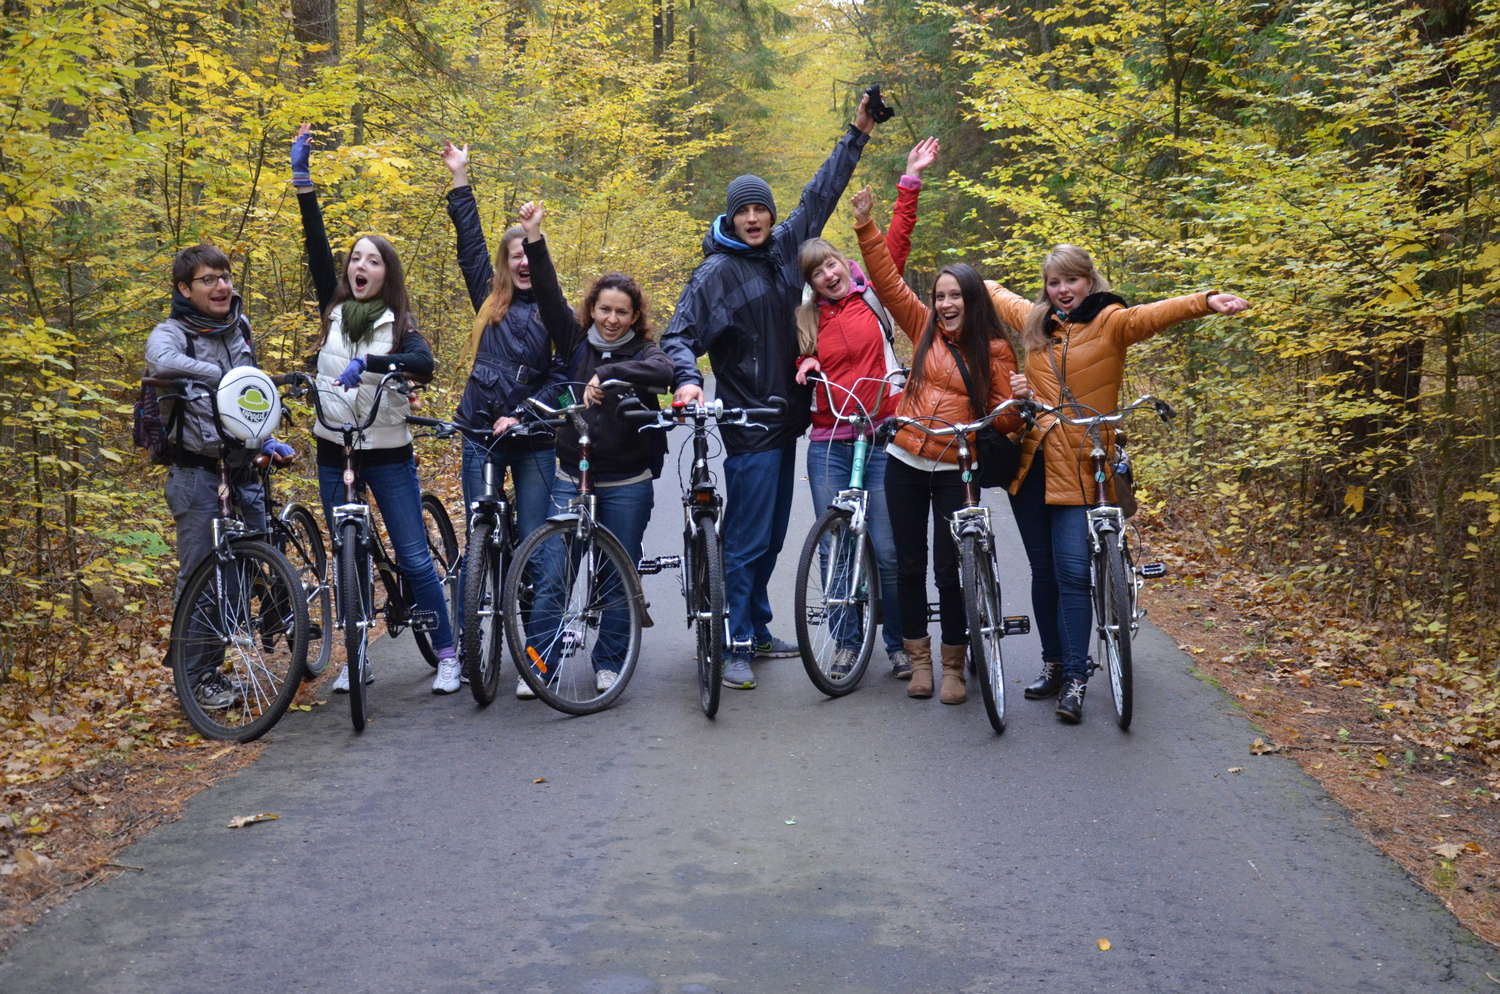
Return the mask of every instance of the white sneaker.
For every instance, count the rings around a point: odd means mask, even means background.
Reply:
[[[536,699],[537,695],[523,678],[518,678],[518,681],[515,693],[516,699],[527,700]]]
[[[347,694],[349,690],[348,668],[346,664],[339,672],[331,687],[333,693]],[[367,660],[365,672],[366,676],[365,680],[366,686],[374,682],[373,668]]]
[[[432,694],[450,694],[460,690],[461,665],[455,655],[444,658],[440,658],[437,673],[432,684]]]
[[[614,671],[604,670],[596,671],[596,690],[601,693],[607,692],[615,685],[619,677],[619,673]]]

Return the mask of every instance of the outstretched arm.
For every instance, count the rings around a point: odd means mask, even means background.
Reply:
[[[473,307],[477,314],[490,292],[494,273],[475,197],[467,174],[468,146],[454,147],[451,142],[446,144],[441,157],[451,173],[452,187],[447,194],[447,211],[454,226],[457,238],[457,258]]]
[[[291,148],[292,183],[296,191],[303,229],[305,249],[309,271],[314,284],[320,311],[326,311],[336,290],[338,281],[336,266],[325,228],[315,189],[310,177],[311,125],[305,121],[300,126]]]
[[[932,164],[939,151],[939,141],[934,137],[928,137],[918,142],[908,153],[906,171],[897,183],[898,191],[891,224],[886,236],[887,247],[897,271],[903,275],[911,246],[911,235],[916,223],[919,192],[922,185],[921,175],[923,170]]]
[[[868,186],[854,195],[852,205],[856,222],[855,230],[858,238],[866,273],[881,303],[894,318],[903,331],[914,343],[918,341],[928,322],[929,310],[904,281],[893,263],[879,228],[869,217],[873,197]]]
[[[529,202],[520,207],[519,216],[525,233],[524,249],[529,263],[533,292],[541,318],[556,351],[567,360],[571,356],[585,333],[573,311],[569,308],[557,277],[547,245],[541,231],[544,208],[542,202]]]
[[[1121,309],[1110,316],[1107,328],[1118,336],[1122,344],[1127,345],[1138,343],[1175,324],[1214,313],[1229,315],[1237,314],[1249,307],[1249,303],[1236,295],[1217,292],[1191,294]]]

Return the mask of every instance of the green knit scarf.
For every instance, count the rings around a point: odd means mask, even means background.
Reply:
[[[341,304],[341,323],[344,336],[352,344],[358,344],[369,336],[375,322],[386,311],[386,305],[382,297],[378,296],[364,300],[348,299]]]

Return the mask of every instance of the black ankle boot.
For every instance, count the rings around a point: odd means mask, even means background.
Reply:
[[[1083,680],[1074,678],[1066,681],[1056,708],[1056,713],[1059,719],[1065,723],[1076,724],[1081,723],[1086,685]]]
[[[1036,679],[1024,689],[1023,694],[1026,699],[1033,700],[1049,698],[1058,694],[1063,682],[1062,666],[1060,662],[1047,661],[1043,660],[1042,668]]]

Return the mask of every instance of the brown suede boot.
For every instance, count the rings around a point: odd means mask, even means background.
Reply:
[[[965,669],[968,646],[942,644],[940,648],[942,669],[942,678],[939,699],[944,704],[956,705],[964,703],[967,699]]]
[[[911,662],[911,675],[906,694],[913,698],[930,698],[933,693],[933,678],[930,636],[916,640],[903,640],[903,646]]]

